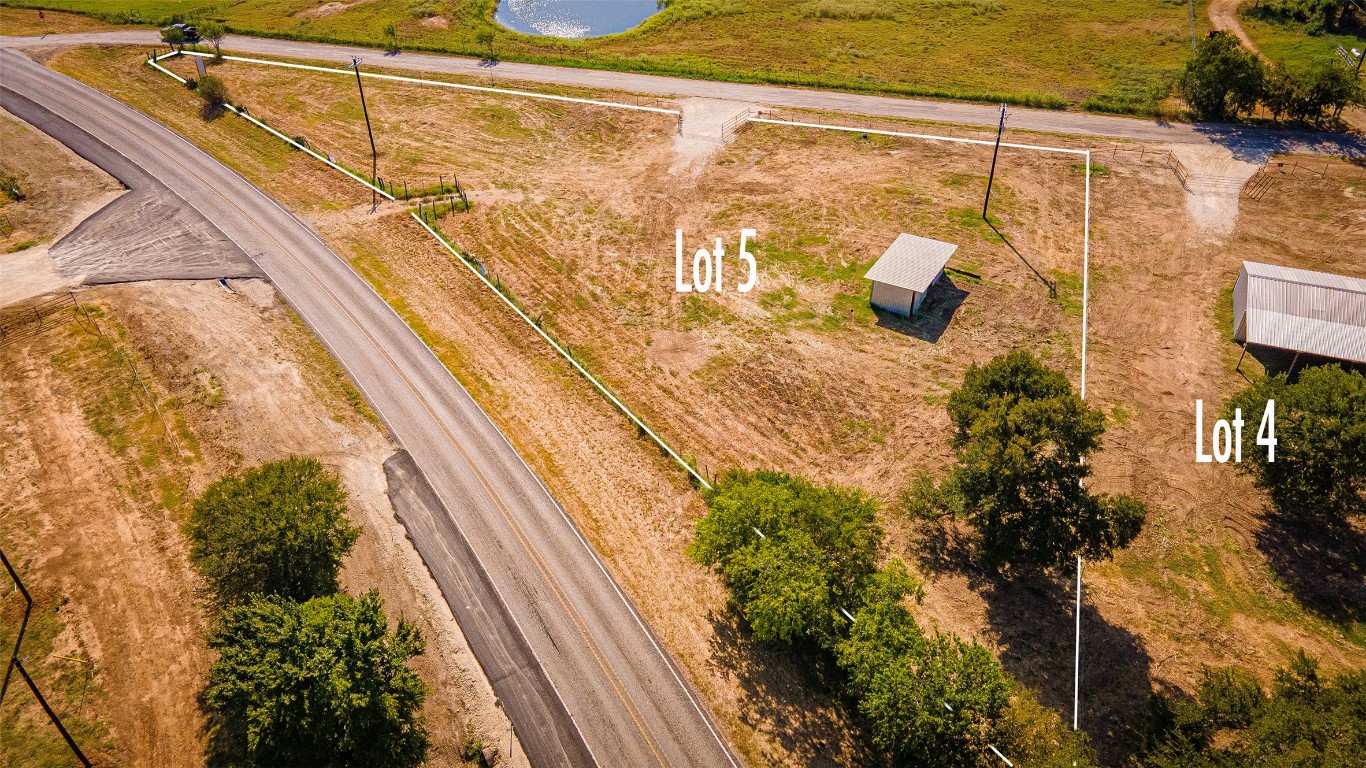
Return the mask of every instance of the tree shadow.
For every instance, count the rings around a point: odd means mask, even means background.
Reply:
[[[1357,134],[1331,133],[1314,130],[1280,129],[1221,123],[1196,123],[1191,126],[1196,133],[1229,150],[1238,160],[1260,164],[1273,155],[1295,152],[1314,152],[1342,157],[1351,160],[1366,157],[1366,140]]]
[[[909,318],[874,307],[873,311],[877,318],[876,326],[931,343],[937,343],[951,322],[954,314],[969,294],[952,282],[950,278],[944,276],[933,285],[927,294],[920,313]]]
[[[205,691],[201,690],[197,696],[197,703],[204,716],[202,731],[206,738],[206,768],[230,768],[244,764],[247,756],[247,731],[246,724],[237,718],[226,716],[208,705],[205,699]]]
[[[745,695],[745,706],[738,717],[748,726],[773,737],[793,759],[806,766],[884,765],[886,759],[870,749],[871,739],[851,705],[841,696],[845,677],[830,654],[810,644],[789,645],[756,641],[733,612],[725,611],[709,615],[716,633],[710,643],[712,662],[725,678],[732,678]]]
[[[1341,516],[1329,514],[1295,514],[1270,504],[1264,518],[1265,523],[1255,536],[1257,546],[1280,581],[1302,606],[1335,623],[1347,625],[1366,621],[1366,524],[1354,524]]]
[[[1065,723],[1071,722],[1073,712],[1076,644],[1075,582],[1063,576],[1038,573],[1012,573],[1009,578],[996,575],[972,584],[986,602],[988,622],[996,633],[1001,648],[998,657],[1003,667],[1038,695],[1040,703],[1060,713]],[[1142,749],[1153,696],[1152,661],[1141,641],[1129,631],[1109,623],[1087,602],[1083,593],[1081,632],[1080,726],[1088,735],[1102,765],[1122,765]]]
[[[1074,576],[1018,569],[1002,573],[978,565],[972,555],[973,534],[966,525],[943,522],[922,527],[913,540],[910,553],[926,573],[954,573],[968,577],[968,586],[986,602],[986,617],[1000,649],[997,656],[1003,668],[1036,694],[1040,703],[1058,713],[1068,726],[1072,722],[1076,644],[1075,585]],[[1133,634],[1106,621],[1086,600],[1083,592],[1080,703],[1079,722],[1096,751],[1100,765],[1123,765],[1142,749],[1151,716],[1153,698],[1152,661],[1141,641]]]

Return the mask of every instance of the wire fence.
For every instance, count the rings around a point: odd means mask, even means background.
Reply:
[[[57,317],[76,308],[77,304],[73,294],[69,292],[44,302],[20,309],[13,309],[0,313],[0,347],[28,338],[36,336],[46,330],[63,324]]]

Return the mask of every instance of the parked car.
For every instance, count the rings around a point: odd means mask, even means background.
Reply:
[[[176,28],[180,29],[186,42],[198,42],[200,37],[195,27],[187,23],[179,22],[170,25],[169,27],[163,28],[163,32],[167,29]]]

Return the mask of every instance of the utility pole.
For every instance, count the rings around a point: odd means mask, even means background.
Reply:
[[[1193,52],[1195,52],[1197,45],[1194,0],[1189,0],[1189,8],[1191,32],[1192,48]]]
[[[353,56],[352,67],[355,71],[363,112],[365,118],[369,140],[372,151],[372,175],[371,179],[372,193],[372,214],[377,210],[378,202],[377,150],[365,100],[360,69],[361,58]]]
[[[1007,114],[1007,105],[1003,103],[1000,106],[1000,118],[990,171],[988,183],[982,211],[982,216],[983,220],[987,220],[987,213],[989,201],[994,180],[994,173]]]

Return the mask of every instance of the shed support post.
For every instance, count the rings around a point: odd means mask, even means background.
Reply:
[[[1239,358],[1238,363],[1235,368],[1235,372],[1241,372],[1240,369],[1241,363],[1245,356],[1247,351],[1247,343],[1245,342],[1242,346],[1242,352]]]

